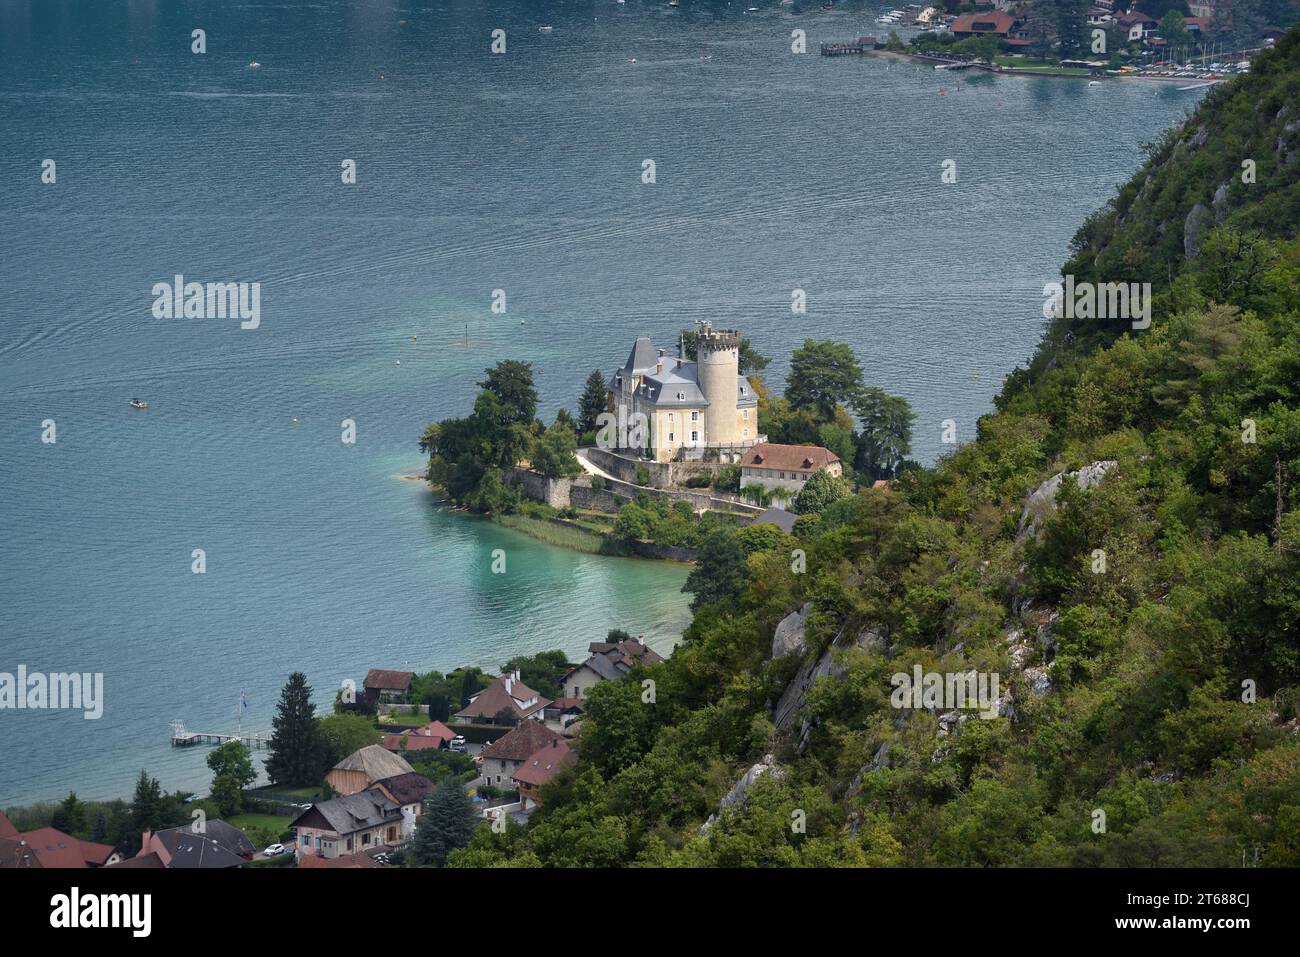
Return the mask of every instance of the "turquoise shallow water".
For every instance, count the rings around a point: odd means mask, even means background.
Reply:
[[[808,336],[851,342],[873,383],[906,396],[918,411],[916,455],[929,462],[939,451],[939,421],[953,417],[967,437],[1006,373],[1029,354],[1040,332],[1041,295],[1077,226],[1140,162],[1139,146],[1194,102],[1168,85],[963,76],[883,60],[790,55],[789,30],[806,28],[810,44],[872,31],[874,5],[806,6],[635,3],[320,2],[267,4],[0,0],[0,484],[0,669],[104,671],[108,698],[102,721],[56,712],[0,712],[0,806],[51,797],[124,795],[143,766],[170,788],[204,786],[203,752],[166,746],[172,718],[202,729],[230,727],[241,688],[252,706],[244,726],[266,727],[287,672],[304,669],[324,702],[340,680],[375,666],[422,668],[496,664],[521,651],[560,647],[576,655],[616,624],[669,647],[688,620],[681,567],[574,554],[436,507],[422,486],[395,477],[422,467],[414,441],[430,419],[467,412],[483,368],[506,357],[533,361],[546,418],[574,400],[588,371],[615,367],[638,333],[666,341],[694,318],[738,326],[774,361],[767,378],[779,386],[789,352]],[[262,282],[262,327],[152,319],[150,287],[174,276]],[[507,29],[507,55],[486,52],[491,29]],[[790,290],[807,290],[809,314],[790,315]],[[339,443],[340,420],[358,421],[357,446]],[[490,551],[508,551],[508,575],[490,575]],[[42,159],[58,161],[57,185],[39,183]],[[357,185],[339,183],[341,160],[357,160]],[[940,163],[957,160],[958,184],[940,185]],[[207,29],[207,54],[189,53],[193,28]],[[508,291],[506,316],[487,309],[494,288]],[[207,574],[189,573],[194,547],[207,550]],[[39,443],[41,421],[58,422],[58,443]],[[658,183],[640,184],[643,159],[656,159]],[[133,395],[149,398],[148,413],[126,407]]]

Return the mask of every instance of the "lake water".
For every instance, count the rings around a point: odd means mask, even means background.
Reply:
[[[468,412],[483,368],[509,357],[533,362],[545,419],[575,402],[587,373],[620,365],[638,333],[667,346],[692,319],[737,326],[773,361],[765,376],[779,387],[792,349],[808,336],[852,343],[871,383],[908,397],[918,414],[915,456],[932,462],[946,417],[968,438],[1006,372],[1029,356],[1041,330],[1042,285],[1053,278],[1074,230],[1140,163],[1140,149],[1197,97],[1164,84],[953,75],[905,62],[791,54],[790,30],[806,29],[809,45],[873,32],[876,6],[743,4],[402,2],[0,2],[0,484],[0,671],[103,671],[108,702],[99,722],[68,712],[0,711],[0,806],[51,798],[127,796],[142,766],[170,789],[208,784],[203,749],[169,749],[170,720],[203,730],[233,729],[240,690],[251,704],[243,727],[266,728],[288,672],[305,670],[321,704],[369,667],[449,669],[557,646],[574,655],[618,625],[667,650],[688,621],[683,567],[570,553],[437,506],[421,484],[396,477],[423,468],[415,442],[427,421]],[[261,282],[261,325],[152,318],[152,286],[178,274],[197,280]],[[507,550],[507,575],[490,574],[492,549]],[[340,443],[342,419],[357,421],[357,444]],[[807,291],[807,315],[790,313],[793,289]],[[207,574],[190,573],[192,549],[206,550]],[[495,28],[506,30],[507,53],[488,52]],[[206,30],[207,53],[190,53],[193,29]],[[357,162],[357,184],[340,183],[343,160]],[[492,290],[506,290],[507,313],[490,312]],[[56,160],[57,183],[40,183],[44,159]],[[943,160],[956,161],[957,183],[940,183]],[[56,421],[57,443],[40,442],[43,420]],[[656,183],[641,183],[643,160],[656,162]]]

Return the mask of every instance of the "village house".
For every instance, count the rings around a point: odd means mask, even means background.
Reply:
[[[510,725],[529,719],[542,720],[543,710],[550,703],[550,699],[544,698],[521,681],[519,672],[515,671],[497,678],[488,687],[471,698],[469,704],[454,715],[457,721],[463,723],[471,722]]]
[[[435,786],[429,779],[415,772],[410,772],[377,781],[373,789],[380,792],[399,807],[402,815],[402,833],[406,838],[413,834],[418,817],[423,813],[425,800],[433,791]]]
[[[205,822],[202,831],[196,833],[192,824],[153,832],[145,831],[142,836],[142,847],[137,857],[156,856],[166,868],[189,869],[223,869],[237,867],[253,859],[256,850],[243,832],[225,821],[213,819]]]
[[[595,684],[605,680],[618,680],[638,665],[647,665],[662,662],[663,658],[638,639],[628,639],[617,643],[603,642],[594,642],[589,645],[589,658],[566,675],[562,682],[562,696],[567,699],[581,699]]]
[[[398,846],[405,842],[403,830],[404,816],[399,805],[377,788],[373,788],[315,804],[292,822],[290,826],[297,834],[297,857],[299,861],[306,855],[335,858],[383,846]]]
[[[1005,41],[1012,36],[1019,20],[1012,14],[999,10],[984,13],[964,14],[955,18],[950,27],[950,33],[959,39],[971,37],[992,36]]]
[[[1158,27],[1158,20],[1136,10],[1133,10],[1118,17],[1118,24],[1126,31],[1127,39],[1131,42],[1137,42],[1154,35]]]
[[[383,669],[369,669],[363,684],[364,690],[372,695],[374,700],[385,703],[399,702],[404,700],[409,691],[411,683],[415,676],[413,672],[387,670]]]
[[[326,774],[325,780],[334,791],[342,795],[352,795],[373,786],[376,782],[396,776],[415,772],[412,766],[401,757],[386,750],[379,745],[369,745],[344,758]]]
[[[0,811],[0,869],[21,868],[70,868],[79,869],[105,867],[122,860],[123,855],[112,846],[81,840],[52,827],[41,828],[21,833],[4,814]]]
[[[441,721],[432,721],[428,724],[403,733],[384,733],[380,746],[389,751],[399,753],[403,751],[418,751],[445,748],[450,741],[458,735]]]
[[[582,701],[578,698],[561,698],[553,700],[543,711],[543,720],[547,727],[557,730],[563,731],[571,724],[580,719],[583,709]]]
[[[769,492],[778,489],[797,494],[816,471],[824,469],[833,476],[843,476],[842,464],[838,456],[823,447],[764,443],[748,451],[742,460],[741,486],[752,484],[759,485]]]
[[[736,330],[713,329],[710,323],[704,322],[697,336],[697,361],[685,359],[684,344],[679,343],[677,357],[667,357],[664,349],[655,350],[649,337],[637,337],[625,365],[616,371],[608,383],[609,405],[621,421],[632,422],[635,415],[644,415],[647,427],[648,457],[663,463],[680,458],[702,460],[707,452],[719,461],[735,461],[739,454],[759,440],[757,425],[757,394],[746,378],[739,374],[740,333]],[[643,449],[626,450],[638,455]]]
[[[553,778],[560,768],[575,761],[576,757],[565,738],[556,736],[548,744],[528,757],[514,774],[513,779],[519,790],[522,809],[528,812],[541,803],[539,789]]]
[[[556,732],[537,721],[524,721],[505,735],[484,747],[479,756],[481,760],[481,777],[487,786],[510,789],[513,776],[530,756],[544,747],[556,737]]]

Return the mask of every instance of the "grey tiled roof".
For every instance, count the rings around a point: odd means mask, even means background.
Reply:
[[[397,805],[375,789],[368,789],[352,795],[335,798],[315,805],[314,809],[323,816],[335,832],[344,835],[400,818],[400,811]]]
[[[654,370],[658,361],[656,352],[649,337],[641,336],[636,339],[627,361],[621,371],[631,371],[634,375]]]

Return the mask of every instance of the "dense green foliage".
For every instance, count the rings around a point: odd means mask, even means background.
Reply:
[[[451,852],[468,844],[478,822],[470,800],[459,782],[443,781],[425,803],[424,812],[418,820],[411,848],[411,857],[417,866],[442,867]]]
[[[211,751],[206,758],[207,765],[214,775],[211,787],[211,797],[223,817],[230,817],[242,812],[244,804],[243,790],[253,784],[257,776],[249,750],[241,741],[228,741]]]
[[[507,471],[530,459],[542,474],[553,477],[577,474],[579,468],[572,454],[577,446],[577,424],[563,409],[549,429],[536,420],[537,397],[530,363],[506,359],[486,371],[470,416],[448,419],[429,425],[419,440],[420,449],[429,456],[426,480],[444,489],[453,501],[484,513],[509,513],[521,503],[519,490],[505,480]],[[592,400],[585,396],[582,402],[589,406]]]
[[[312,690],[302,672],[294,672],[284,686],[273,722],[273,731],[267,746],[269,754],[265,764],[267,775],[272,783],[299,786],[316,784],[328,767],[311,697]]]
[[[794,539],[762,526],[707,537],[690,581],[695,619],[670,659],[593,690],[583,722],[579,763],[554,778],[526,829],[479,830],[456,865],[587,865],[1295,866],[1300,863],[1300,245],[1300,34],[1293,32],[1248,75],[1212,92],[1185,127],[1168,134],[1116,200],[1081,228],[1067,270],[1081,280],[1151,282],[1157,290],[1150,329],[1096,320],[1055,320],[1030,366],[1013,374],[974,439],[929,469],[905,468],[894,487],[859,492],[798,520]],[[1002,716],[987,720],[890,706],[891,675],[915,666],[938,673],[994,673],[1002,678]],[[1101,461],[1116,463],[1087,491],[1067,477],[1037,533],[1018,527],[1027,496],[1050,477]],[[814,682],[793,725],[778,731],[771,710],[798,668],[827,652],[838,671]],[[809,601],[804,653],[769,661],[776,624]],[[706,828],[701,827],[745,770],[768,753],[777,766]],[[842,401],[830,379],[798,402],[824,416]],[[1199,203],[1211,211],[1186,247],[1188,214]],[[1256,182],[1240,182],[1245,158],[1256,163]]]

